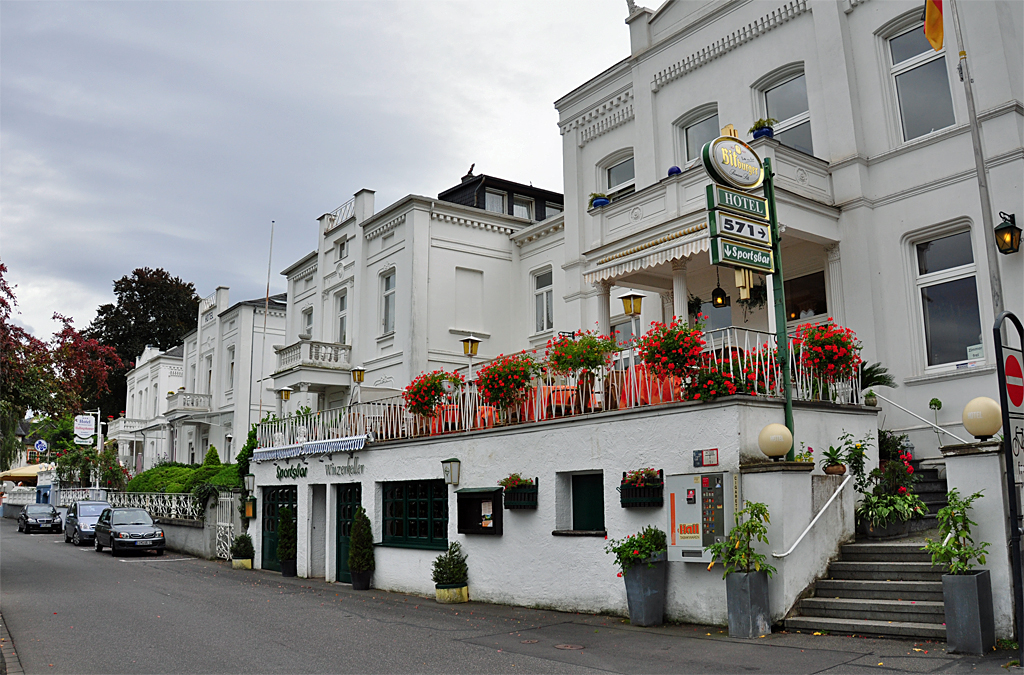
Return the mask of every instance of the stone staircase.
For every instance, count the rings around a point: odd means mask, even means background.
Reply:
[[[812,596],[799,601],[792,615],[784,621],[785,629],[805,632],[820,631],[838,634],[936,639],[945,640],[944,609],[940,568],[932,568],[930,554],[920,550],[924,542],[916,539],[910,543],[905,540],[892,543],[859,543],[842,546],[840,560],[831,563],[827,578],[816,581]]]
[[[925,537],[938,538],[936,512],[947,504],[947,484],[937,468],[921,468],[919,461],[912,461],[918,480],[914,488],[928,508],[927,516],[912,521],[912,538],[890,542],[865,540],[841,547],[840,560],[830,563],[827,578],[817,580],[810,596],[799,601],[792,614],[784,623],[787,630],[826,631],[832,633],[934,639],[945,640],[944,609],[940,568],[932,568],[930,554],[921,550]]]

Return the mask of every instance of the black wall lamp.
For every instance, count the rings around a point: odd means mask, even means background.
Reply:
[[[1015,219],[1015,214],[1008,214],[1000,211],[999,215],[1003,221],[994,228],[997,248],[1001,253],[1009,255],[1019,251],[1022,231],[1020,227],[1016,226]]]

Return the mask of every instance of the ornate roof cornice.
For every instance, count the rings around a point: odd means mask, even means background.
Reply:
[[[372,230],[366,234],[366,240],[372,240],[394,230],[396,228],[406,220],[406,214],[403,213],[395,218]]]
[[[431,214],[431,218],[439,221],[462,226],[507,234],[512,234],[519,230],[506,226],[484,222],[464,217],[437,212],[436,211]]]
[[[576,129],[580,129],[579,146],[583,147],[586,143],[634,119],[634,112],[632,103],[633,95],[632,88],[616,94],[606,101],[572,120],[559,126],[562,136]]]
[[[656,92],[669,83],[701,67],[746,43],[795,18],[810,10],[808,0],[791,0],[780,7],[743,27],[738,29],[655,74],[651,84],[652,91]]]

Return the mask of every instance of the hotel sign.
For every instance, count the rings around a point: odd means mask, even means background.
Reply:
[[[709,222],[709,233],[712,239],[722,236],[732,239],[737,239],[770,249],[772,243],[769,223],[739,217],[723,211],[712,210],[708,212]]]
[[[721,265],[751,269],[768,274],[774,273],[774,269],[772,251],[735,242],[724,238],[719,237],[711,240],[711,263],[715,265]]]
[[[768,218],[767,200],[718,185],[713,184],[706,187],[707,198],[707,209],[712,210],[728,210],[738,215],[755,218],[767,222]]]
[[[737,138],[730,136],[722,136],[704,145],[701,154],[704,168],[710,177],[717,183],[724,183],[735,188],[746,191],[757,189],[763,183],[764,177],[763,165],[760,158],[752,148]]]

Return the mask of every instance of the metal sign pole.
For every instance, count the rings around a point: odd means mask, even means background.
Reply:
[[[1012,445],[1014,440],[1010,420],[1009,404],[1003,350],[1002,325],[1007,318],[1015,325],[1022,348],[1024,348],[1024,327],[1021,322],[1012,312],[1004,311],[997,318],[993,328],[993,336],[996,349],[997,370],[1003,423],[1003,438],[1010,523],[1010,542],[1016,628],[1020,662],[1024,664],[1024,574],[1022,574],[1021,529],[1019,495],[1014,474],[1016,467]]]
[[[778,223],[771,158],[764,158],[764,194],[767,201],[772,240],[772,253],[774,258],[773,291],[775,306],[777,352],[782,372],[785,401],[785,424],[795,439],[795,434],[792,399],[791,372],[787,328],[787,323],[781,250],[781,240]],[[795,457],[794,445],[785,456],[788,461],[793,461]]]

